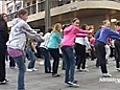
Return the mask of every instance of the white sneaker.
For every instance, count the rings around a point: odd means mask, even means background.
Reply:
[[[112,75],[108,73],[103,73],[102,76],[105,77],[112,77]]]
[[[89,70],[87,69],[82,69],[82,72],[89,72]]]
[[[34,68],[31,70],[36,71],[39,69]]]
[[[116,68],[117,71],[120,71],[120,68]]]
[[[70,82],[66,83],[69,87],[79,87],[79,85],[75,83],[68,81]]]
[[[32,69],[28,69],[25,71],[31,72],[34,70]]]
[[[44,65],[44,60],[43,60],[39,62],[40,65]]]

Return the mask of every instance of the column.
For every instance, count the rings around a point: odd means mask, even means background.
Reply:
[[[36,13],[38,13],[38,7],[39,9],[38,5],[39,1],[37,0],[36,1]]]
[[[50,3],[51,1],[50,0],[46,0],[45,3],[45,32],[49,31],[48,30],[48,27],[51,27],[51,23],[50,12]]]

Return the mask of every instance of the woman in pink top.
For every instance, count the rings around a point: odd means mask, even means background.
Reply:
[[[79,87],[79,86],[74,79],[75,62],[75,58],[73,46],[74,45],[74,41],[75,37],[78,37],[76,36],[81,37],[85,37],[88,33],[88,31],[80,29],[79,26],[80,21],[79,20],[78,18],[74,18],[72,21],[72,24],[64,29],[64,33],[63,33],[64,35],[61,43],[62,47],[62,49],[61,47],[63,54],[64,59],[65,57],[65,83],[70,86],[75,87]]]

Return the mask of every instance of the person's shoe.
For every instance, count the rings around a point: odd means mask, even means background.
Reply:
[[[112,75],[108,73],[103,73],[102,76],[105,77],[112,77]]]
[[[25,71],[31,72],[34,70],[32,69],[28,69]]]
[[[15,69],[15,67],[13,66],[11,67],[9,68],[11,69]]]
[[[9,80],[7,79],[4,80],[7,82],[9,82]]]
[[[79,85],[75,83],[68,81],[70,82],[65,83],[68,85],[66,86],[73,87],[79,87]]]
[[[98,69],[100,69],[100,66],[94,66]]]
[[[50,71],[45,71],[45,73],[53,73]]]
[[[39,62],[39,65],[44,65],[44,60],[43,60]]]
[[[34,68],[31,70],[36,71],[39,69]]]
[[[120,68],[116,68],[116,70],[120,72]]]
[[[82,69],[82,72],[89,72],[89,70],[87,69]]]
[[[82,70],[81,69],[77,69],[76,72],[82,72]]]
[[[53,77],[60,77],[60,74],[52,74]]]
[[[0,81],[0,85],[5,84],[7,84],[9,82],[6,80],[2,81]]]
[[[77,84],[78,82],[79,81],[75,80],[72,82]]]

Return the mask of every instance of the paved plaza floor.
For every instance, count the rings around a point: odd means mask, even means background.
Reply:
[[[102,78],[101,75],[100,70],[95,67],[95,61],[91,61],[89,60],[87,61],[89,72],[76,72],[75,75],[75,79],[78,80],[78,84],[80,84],[80,86],[79,88],[67,87],[64,83],[64,69],[63,71],[60,67],[59,70],[60,75],[61,73],[61,77],[53,78],[51,74],[46,74],[45,75],[43,66],[40,66],[36,61],[36,67],[38,70],[39,71],[30,72],[26,72],[25,83],[27,90],[120,90],[120,72],[116,71],[115,65],[115,61],[112,60],[114,59],[110,59],[109,62],[108,66],[109,72],[114,76],[110,78]],[[9,83],[6,85],[0,85],[0,90],[18,90],[16,89],[17,81],[17,75],[18,71],[16,67],[16,69],[11,69],[8,67],[8,63],[6,63],[7,75],[8,80],[9,78]]]

